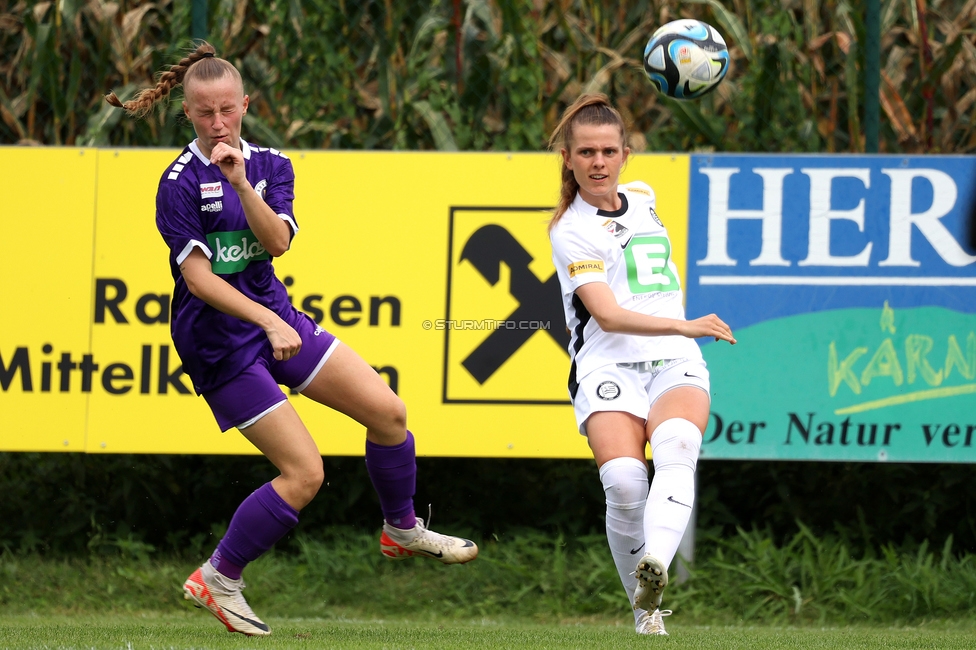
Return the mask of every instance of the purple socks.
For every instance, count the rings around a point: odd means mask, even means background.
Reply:
[[[280,497],[269,482],[263,485],[246,498],[237,509],[230,523],[228,530],[211,557],[210,562],[220,573],[231,579],[239,579],[243,568],[250,562],[261,556],[298,523],[298,512]]]
[[[387,523],[397,528],[409,530],[416,525],[413,498],[416,488],[416,466],[414,436],[407,430],[407,437],[403,443],[393,446],[382,446],[366,440],[365,460],[369,476],[379,498],[382,512]]]
[[[280,497],[269,482],[257,489],[242,502],[233,516],[227,532],[209,560],[215,569],[230,579],[239,579],[243,568],[268,550],[298,523],[298,512]],[[366,465],[372,483],[378,495],[385,520],[392,526],[408,530],[416,525],[413,502],[416,486],[416,468],[414,436],[408,430],[406,442],[390,447],[382,446],[366,441]]]

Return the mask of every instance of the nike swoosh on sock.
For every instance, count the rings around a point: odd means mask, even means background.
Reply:
[[[631,555],[633,555],[637,554],[640,550],[644,548],[645,544],[642,544],[641,546],[635,549],[632,549],[630,552]]]
[[[683,503],[676,500],[671,496],[669,496],[667,500],[673,503],[684,506],[690,508],[691,508],[691,506]]]

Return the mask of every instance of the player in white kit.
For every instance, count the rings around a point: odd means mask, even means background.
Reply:
[[[714,314],[689,321],[685,318],[681,288],[666,228],[656,213],[654,192],[645,182],[618,183],[620,171],[629,154],[624,121],[603,94],[587,94],[566,109],[549,142],[562,153],[561,196],[549,225],[554,264],[560,281],[567,327],[571,330],[569,389],[580,433],[587,436],[607,498],[606,526],[608,541],[621,580],[634,609],[637,633],[666,635],[660,608],[670,566],[688,522],[694,501],[694,473],[710,406],[709,375],[695,338],[708,337],[736,343],[730,328]],[[655,471],[649,487],[645,449],[649,442]]]

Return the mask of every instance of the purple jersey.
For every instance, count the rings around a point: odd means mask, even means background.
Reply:
[[[233,378],[253,362],[262,347],[270,345],[262,328],[219,311],[190,293],[178,266],[198,247],[210,259],[212,270],[247,297],[281,315],[292,310],[285,287],[275,276],[271,257],[249,228],[239,197],[216,164],[212,164],[193,141],[161,176],[156,200],[156,225],[170,250],[169,260],[175,284],[172,307],[171,329],[175,347],[198,394],[210,390]],[[253,147],[241,140],[247,179],[272,210],[288,223],[293,235],[299,230],[293,214],[294,174],[290,159],[273,149]]]

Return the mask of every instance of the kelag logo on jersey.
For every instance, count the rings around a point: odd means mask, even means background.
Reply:
[[[228,274],[241,272],[251,261],[266,260],[271,257],[250,229],[236,231],[208,233],[207,239],[213,254],[210,261],[212,269],[215,274]]]
[[[955,461],[976,462],[976,422],[972,406],[976,401],[976,253],[966,248],[963,221],[975,194],[976,158],[966,157],[695,156],[692,163],[687,301],[689,318],[715,311],[734,328],[738,346],[708,344],[703,349],[712,374],[713,412],[703,447],[705,457]]]
[[[546,225],[550,212],[543,208],[451,208],[447,309],[445,318],[434,322],[435,328],[445,330],[445,365],[443,398],[445,402],[542,403],[564,404],[568,402],[565,380],[569,369],[568,344],[558,280],[552,264]]]

